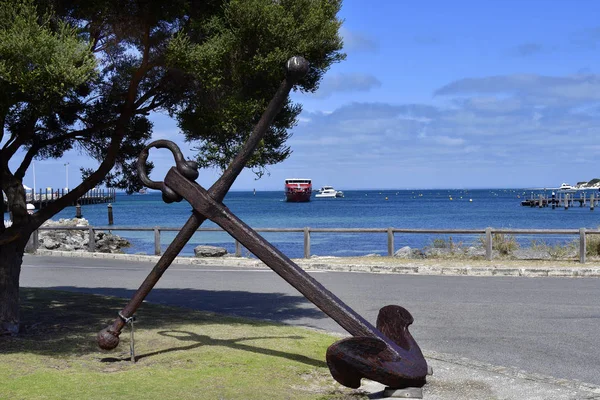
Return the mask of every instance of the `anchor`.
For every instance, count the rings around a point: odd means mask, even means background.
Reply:
[[[372,325],[231,212],[222,202],[227,192],[253,153],[277,114],[284,104],[291,89],[308,71],[310,65],[304,58],[296,56],[287,61],[285,78],[244,145],[218,180],[207,190],[195,182],[199,175],[197,163],[185,159],[178,146],[171,141],[161,140],[152,142],[142,151],[138,160],[137,168],[140,179],[147,187],[160,190],[164,201],[168,203],[187,200],[193,208],[192,214],[132,298],[112,324],[100,331],[97,338],[100,348],[107,350],[117,348],[121,331],[180,251],[203,222],[208,219],[217,224],[353,336],[333,343],[327,350],[326,361],[333,378],[341,384],[351,388],[359,388],[363,377],[383,384],[392,389],[424,386],[428,366],[418,345],[408,330],[413,321],[412,315],[401,306],[389,305],[382,308],[377,317],[376,327]],[[173,154],[176,166],[171,168],[162,182],[151,181],[146,172],[145,167],[150,148],[166,148]]]

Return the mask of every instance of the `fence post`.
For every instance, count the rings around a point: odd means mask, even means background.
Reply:
[[[393,231],[391,227],[389,227],[387,231],[387,240],[388,252],[388,256],[392,257],[394,254],[394,235]]]
[[[585,263],[586,261],[586,228],[580,228],[580,240],[579,259],[580,263]]]
[[[90,252],[94,252],[95,250],[95,233],[93,227],[89,227],[88,231],[89,231],[88,250]]]
[[[160,233],[160,231],[158,227],[154,227],[154,239],[155,255],[161,255]]]
[[[241,245],[240,243],[236,238],[235,243],[235,256],[237,257],[241,257]]]
[[[39,230],[35,230],[33,234],[33,251],[36,252],[39,248]]]
[[[75,218],[82,218],[81,207],[80,203],[78,202],[76,206],[76,214]]]
[[[491,261],[492,259],[492,229],[493,228],[489,227],[485,229],[485,254],[486,260]]]
[[[109,225],[113,225],[114,222],[113,217],[113,207],[111,203],[109,203],[107,207],[108,213],[108,223]]]
[[[309,227],[305,227],[304,230],[304,258],[310,258],[310,232]]]

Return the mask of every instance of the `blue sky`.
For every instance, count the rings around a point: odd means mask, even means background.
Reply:
[[[284,179],[290,177],[312,178],[314,186],[332,185],[341,190],[356,189],[550,187],[600,177],[600,76],[598,72],[600,57],[600,1],[515,1],[357,1],[345,0],[340,16],[345,21],[342,30],[348,60],[331,67],[316,94],[293,93],[293,100],[303,105],[303,111],[289,143],[294,153],[285,162],[268,168],[270,175],[258,180],[247,170],[238,179],[232,190],[282,190]],[[93,166],[86,157],[72,153],[60,159],[36,162],[37,186],[61,187],[67,183],[65,162],[69,162],[69,186],[79,183],[79,166]],[[154,115],[155,137],[176,140],[190,156],[192,144],[183,143],[175,123],[163,115]],[[150,157],[156,163],[155,179],[160,179],[173,163],[166,152],[153,152]],[[218,170],[201,171],[200,183],[209,187],[218,175]],[[31,170],[23,183],[32,185]]]

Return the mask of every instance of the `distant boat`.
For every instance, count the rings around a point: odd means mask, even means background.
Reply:
[[[317,198],[329,198],[344,197],[343,191],[339,191],[335,190],[332,186],[323,186],[315,196]]]
[[[289,178],[285,180],[285,194],[287,202],[306,202],[310,201],[312,193],[312,180],[304,178]]]
[[[143,188],[139,190],[138,193],[141,194],[147,194],[147,189],[145,188]]]
[[[566,183],[562,183],[558,190],[576,190],[576,187],[569,185],[571,184]]]

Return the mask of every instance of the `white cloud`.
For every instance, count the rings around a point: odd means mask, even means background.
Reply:
[[[364,92],[381,87],[381,83],[374,75],[359,73],[350,73],[346,74],[342,73],[337,73],[339,74],[326,75],[320,85],[318,90],[312,95],[318,98],[323,98],[328,97],[335,93],[344,92],[354,92],[352,91]]]
[[[344,51],[353,52],[363,51],[372,52],[377,51],[378,47],[378,43],[371,37],[367,34],[362,32],[354,31],[350,30],[343,26],[340,29],[340,33],[343,39],[344,47]]]

